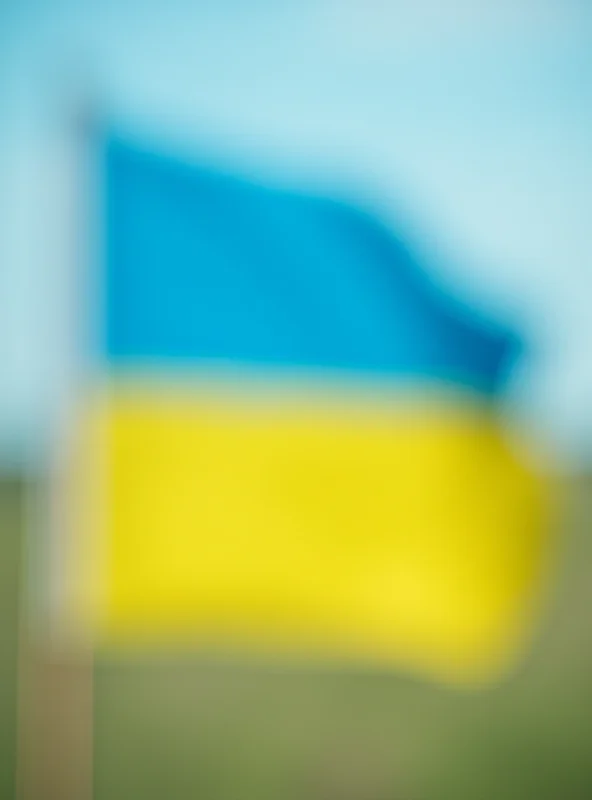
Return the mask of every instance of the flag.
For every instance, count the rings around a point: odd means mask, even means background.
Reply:
[[[81,419],[85,484],[80,531],[88,546],[77,571],[76,604],[100,646],[195,646],[208,651],[383,665],[456,681],[481,681],[509,664],[528,631],[541,586],[547,548],[544,478],[515,453],[500,420],[499,399],[521,348],[518,338],[454,298],[415,257],[397,232],[354,203],[271,185],[155,152],[111,133],[102,146],[103,191],[100,340]]]

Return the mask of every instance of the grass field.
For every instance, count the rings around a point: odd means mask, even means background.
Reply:
[[[437,688],[393,674],[353,670],[283,669],[243,664],[224,664],[169,655],[142,661],[101,654],[95,665],[95,798],[99,800],[331,800],[591,800],[592,789],[592,482],[581,480],[573,489],[573,499],[565,519],[560,564],[544,627],[526,663],[512,679],[489,691],[463,693]],[[14,676],[14,581],[18,552],[18,484],[5,483],[0,494],[2,530],[2,643],[0,664],[2,687],[0,798],[10,797]]]
[[[14,793],[16,717],[17,622],[18,577],[20,569],[23,486],[19,480],[8,478],[0,479],[0,798],[11,798]]]

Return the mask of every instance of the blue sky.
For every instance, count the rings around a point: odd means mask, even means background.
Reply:
[[[462,0],[274,0],[163,1],[5,0],[0,3],[0,174],[0,261],[0,458],[21,458],[41,444],[60,404],[70,367],[67,259],[70,158],[64,111],[70,96],[88,93],[107,116],[141,136],[199,157],[209,157],[279,182],[309,186],[357,198],[400,226],[403,219],[410,237],[454,290],[478,305],[517,321],[535,348],[526,374],[515,390],[524,410],[553,445],[565,452],[582,451],[592,440],[592,314],[592,238],[589,223],[592,195],[592,6],[583,0],[482,0],[478,4]]]

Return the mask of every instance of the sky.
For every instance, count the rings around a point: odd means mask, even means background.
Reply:
[[[84,195],[76,192],[70,109],[82,99],[112,123],[157,146],[222,163],[269,181],[354,198],[400,228],[452,289],[472,303],[517,325],[531,346],[531,355],[516,379],[513,393],[520,412],[556,452],[580,459],[592,451],[592,313],[592,239],[589,222],[592,198],[592,5],[583,0],[417,0],[412,4],[396,0],[159,0],[0,0],[0,386],[0,463],[35,460],[48,443],[72,372],[72,317],[77,301],[72,289],[73,219],[83,220]]]

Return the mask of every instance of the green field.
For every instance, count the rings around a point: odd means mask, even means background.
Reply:
[[[493,690],[469,693],[440,689],[388,673],[276,668],[161,656],[148,662],[102,655],[95,665],[95,795],[98,800],[303,800],[590,800],[592,796],[592,535],[592,481],[580,481],[574,487],[565,520],[557,576],[542,632],[518,674]],[[0,518],[2,525],[2,632],[1,663],[0,798],[10,797],[14,727],[14,594],[18,547],[18,484],[5,482],[0,493]]]
[[[23,484],[16,479],[0,477],[0,798],[12,798],[14,791],[17,702],[16,698],[17,654],[18,578],[20,571],[22,544],[23,512]]]

